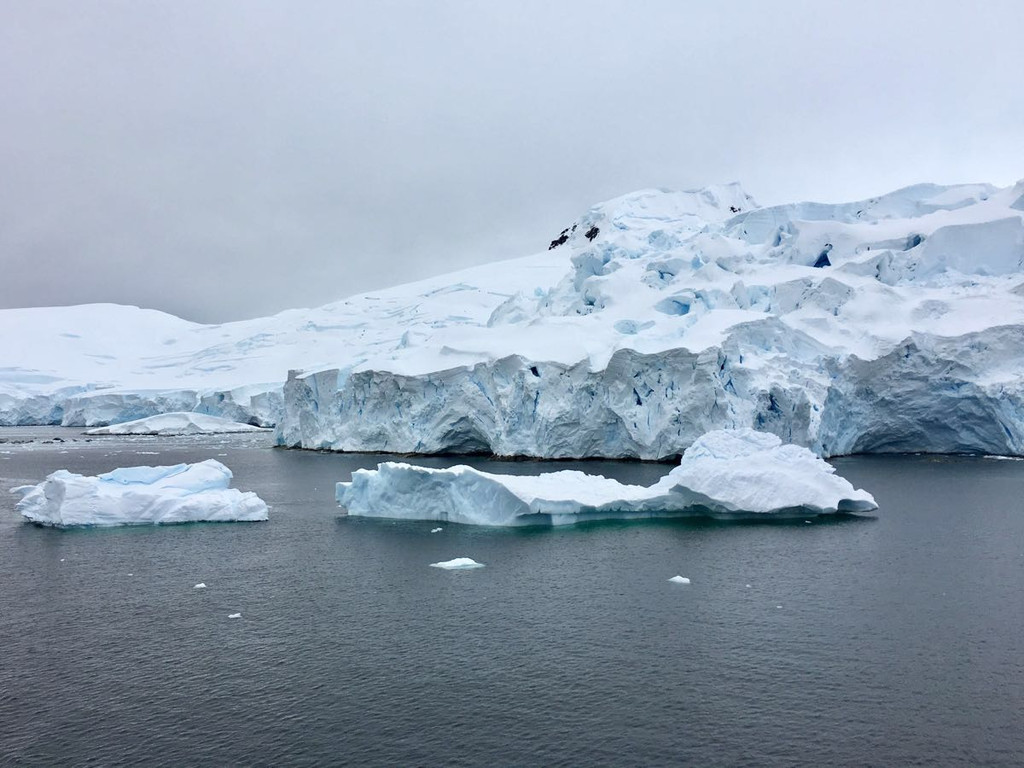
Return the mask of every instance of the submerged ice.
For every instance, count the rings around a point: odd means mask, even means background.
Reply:
[[[531,476],[498,475],[459,465],[448,469],[431,469],[398,462],[381,463],[376,470],[356,470],[350,482],[338,482],[336,496],[349,515],[442,521],[495,526],[534,524],[566,525],[586,520],[684,516],[707,516],[723,518],[763,516],[789,517],[824,514],[868,512],[877,508],[872,496],[834,473],[834,468],[804,448],[783,444],[777,436],[748,429],[715,431],[702,436],[685,452],[679,465],[650,487],[623,484],[607,478],[570,470]]]
[[[233,474],[224,464],[212,459],[197,463],[168,466],[119,468],[97,476],[83,476],[59,469],[39,484],[13,488],[11,492],[22,495],[16,509],[28,520],[41,525],[57,527],[162,524],[192,522],[264,521],[268,519],[268,505],[254,493],[228,488]]]

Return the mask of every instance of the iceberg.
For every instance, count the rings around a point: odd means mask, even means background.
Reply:
[[[263,428],[219,417],[189,412],[172,412],[86,430],[85,435],[148,435],[171,436],[202,434],[221,434],[264,431]]]
[[[685,451],[679,464],[657,483],[648,487],[624,484],[604,477],[567,470],[533,476],[512,476],[484,472],[462,465],[444,469],[423,468],[400,462],[384,462],[375,470],[355,470],[350,481],[337,483],[336,500],[350,515],[440,521],[490,526],[567,525],[590,520],[693,516],[729,519],[865,513],[878,508],[870,493],[855,489],[847,480],[835,474],[834,468],[805,448],[784,443],[775,435],[747,429],[713,431],[700,437]]]
[[[213,459],[193,464],[180,464],[172,466],[119,468],[97,476],[85,476],[61,470],[52,473],[40,484],[15,487],[10,492],[22,495],[16,509],[28,520],[39,525],[57,527],[162,524],[192,522],[265,521],[269,518],[267,504],[254,493],[228,488],[233,472],[221,463]]]
[[[677,575],[667,580],[671,583],[674,583],[684,585],[689,585],[691,582],[689,578]]]

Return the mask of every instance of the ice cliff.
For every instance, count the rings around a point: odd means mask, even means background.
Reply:
[[[1024,453],[1024,181],[1011,188],[921,185],[855,203],[759,207],[737,186],[688,192],[642,191],[596,206],[552,241],[548,258],[565,266],[559,281],[518,292],[496,307],[485,322],[413,322],[392,357],[291,377],[285,386],[284,414],[278,426],[280,443],[311,448],[429,453],[472,452],[550,457],[598,456],[655,459],[681,454],[701,433],[720,428],[755,428],[826,455],[904,451]],[[493,270],[510,277],[522,271],[513,261]],[[416,307],[419,297],[411,288],[408,304]]]
[[[333,450],[659,458],[678,456],[702,433],[721,428],[755,428],[825,455],[894,451],[1024,453],[1024,186],[1023,181],[1013,187],[920,185],[854,203],[758,206],[737,184],[680,193],[647,189],[596,206],[552,237],[548,251],[308,309],[237,323],[205,327],[142,309],[107,306],[0,311],[0,422],[96,426],[172,411],[194,411],[257,424],[276,423],[280,444]]]
[[[537,524],[564,525],[591,520],[694,516],[722,518],[815,516],[824,514],[868,512],[878,508],[871,495],[833,473],[835,469],[803,447],[782,444],[777,436],[747,429],[714,431],[700,437],[685,451],[679,465],[652,487],[624,485],[614,480],[572,470],[532,476],[496,475],[461,466],[438,470],[394,462],[381,463],[376,470],[356,470],[350,482],[337,483],[337,499],[350,515],[438,521],[495,526],[509,526]]]

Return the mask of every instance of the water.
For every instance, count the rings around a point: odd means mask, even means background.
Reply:
[[[7,765],[758,765],[1020,765],[1024,759],[1024,462],[942,457],[848,458],[836,462],[841,474],[873,492],[881,507],[877,518],[786,524],[686,522],[603,523],[562,530],[495,530],[417,523],[342,518],[333,502],[333,483],[381,457],[272,450],[265,436],[191,439],[111,438],[85,443],[73,430],[0,430],[0,505],[0,763]],[[6,489],[63,467],[92,474],[117,466],[193,461],[216,457],[235,470],[235,487],[257,491],[271,506],[271,522],[69,531],[42,529],[20,522]],[[557,463],[644,484],[654,481],[667,466],[607,462]],[[488,567],[456,573],[426,567],[457,556],[470,556]],[[538,472],[552,464],[476,462],[503,471]],[[667,583],[676,573],[693,579],[689,587]]]

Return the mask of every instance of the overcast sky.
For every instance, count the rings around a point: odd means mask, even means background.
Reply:
[[[595,202],[643,187],[689,188],[737,180],[763,205],[805,199],[844,202],[921,181],[1014,183],[1024,172],[1024,2],[907,2],[579,1],[351,2],[0,0],[0,307],[105,302],[139,304],[209,323],[308,306],[476,263],[533,253]]]

